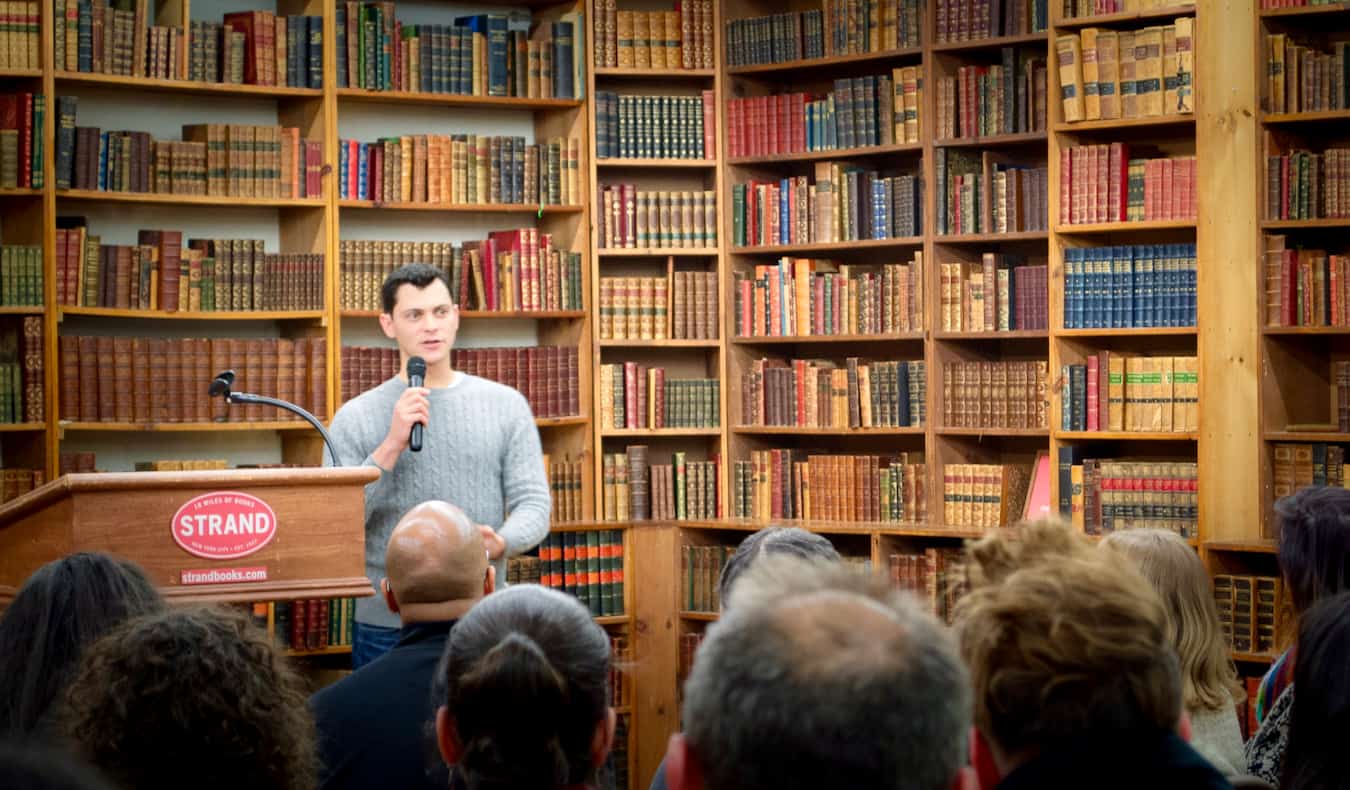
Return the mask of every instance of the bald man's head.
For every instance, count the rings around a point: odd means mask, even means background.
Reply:
[[[388,582],[399,605],[440,603],[482,597],[488,564],[487,553],[480,530],[459,508],[446,502],[433,500],[417,505],[404,515],[392,533],[386,551],[386,570]]]

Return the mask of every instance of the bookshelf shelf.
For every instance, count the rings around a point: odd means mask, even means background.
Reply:
[[[1196,220],[1156,220],[1152,221],[1117,222],[1061,225],[1056,226],[1056,232],[1062,235],[1084,235],[1173,230],[1195,230],[1197,226]]]
[[[978,244],[982,245],[1025,241],[1029,242],[1046,241],[1050,234],[1046,231],[1024,231],[1022,232],[949,235],[940,235],[934,236],[935,243],[949,245]]]
[[[1286,8],[1262,9],[1258,12],[1262,19],[1287,17],[1310,17],[1338,14],[1350,9],[1350,3],[1335,3],[1333,4]]]
[[[9,79],[32,78],[41,78],[43,75],[43,69],[4,68],[6,69],[0,69],[0,78]]]
[[[1061,133],[1094,132],[1118,130],[1175,127],[1194,127],[1196,121],[1194,114],[1175,114],[1134,118],[1071,122],[1059,122],[1054,125],[1054,130]]]
[[[550,523],[550,530],[557,532],[572,532],[587,531],[599,529],[609,529],[622,530],[627,528],[628,524],[623,522],[596,520],[586,520],[582,521],[556,521]]]
[[[722,428],[670,428],[648,429],[621,429],[605,428],[600,431],[602,438],[635,438],[658,437],[720,437]]]
[[[1141,328],[1100,328],[1066,329],[1056,330],[1055,334],[1060,337],[1073,338],[1125,337],[1156,337],[1165,336],[1176,337],[1197,335],[1197,329],[1193,327],[1145,327]]]
[[[1294,326],[1290,327],[1280,326],[1266,326],[1261,329],[1262,335],[1273,336],[1313,336],[1324,335],[1333,336],[1350,334],[1350,326]]]
[[[65,431],[90,432],[121,432],[144,433],[167,432],[239,432],[285,430],[314,430],[307,422],[297,420],[293,422],[226,422],[142,423],[86,422],[64,421],[58,422],[58,429]]]
[[[1329,111],[1290,113],[1266,113],[1261,116],[1261,122],[1268,125],[1292,125],[1350,121],[1350,110],[1334,110]]]
[[[321,310],[297,311],[181,311],[174,312],[95,307],[64,306],[59,308],[58,322],[69,316],[82,316],[158,320],[252,321],[309,320],[326,320],[326,313]]]
[[[681,611],[679,615],[681,619],[691,621],[710,622],[714,622],[718,620],[720,616],[718,613],[688,611]]]
[[[1242,663],[1271,664],[1278,657],[1274,654],[1264,653],[1248,653],[1234,652],[1230,655],[1235,662]]]
[[[598,340],[599,346],[607,348],[679,348],[702,349],[717,349],[721,347],[720,341],[713,339],[708,340],[698,339],[611,339]]]
[[[594,69],[595,77],[665,80],[682,80],[709,79],[715,77],[717,73],[715,69],[659,69],[624,67],[598,67]]]
[[[1274,539],[1268,540],[1242,541],[1205,541],[1203,545],[1207,550],[1224,552],[1243,553],[1274,554],[1278,552],[1278,545]]]
[[[1263,433],[1264,441],[1281,442],[1314,442],[1345,443],[1350,442],[1350,432],[1341,432],[1335,431],[1323,432],[1268,430]]]
[[[497,320],[520,319],[580,319],[585,318],[587,314],[585,310],[565,311],[500,311],[460,310],[460,319]],[[342,310],[340,314],[342,318],[370,319],[377,318],[382,312],[378,310]]]
[[[1157,432],[1113,431],[1066,431],[1058,430],[1053,433],[1055,439],[1062,441],[1138,441],[1161,442],[1193,442],[1198,440],[1199,432]]]
[[[596,160],[596,167],[601,169],[618,168],[653,169],[657,170],[670,169],[707,170],[716,168],[718,164],[717,159],[671,158],[603,158]]]
[[[878,64],[920,57],[924,50],[920,47],[911,47],[892,50],[787,61],[772,64],[737,66],[728,66],[724,72],[729,76],[743,76],[747,77],[772,76],[811,71],[826,71],[835,68]]]
[[[38,306],[8,306],[6,307],[0,307],[0,315],[41,315],[45,313],[45,308]]]
[[[1128,23],[1137,22],[1153,22],[1195,15],[1196,11],[1195,5],[1191,4],[1137,11],[1069,18],[1061,18],[1053,21],[1053,26],[1062,29],[1071,29],[1104,25],[1120,25],[1128,27]]]
[[[97,201],[107,203],[199,206],[210,207],[302,208],[321,209],[325,207],[327,200],[319,198],[288,199],[284,198],[239,197],[204,195],[184,195],[153,193],[115,192],[91,190],[60,190],[55,193],[58,200],[81,201]]]
[[[815,335],[780,336],[746,337],[733,337],[730,342],[737,345],[767,345],[794,344],[883,342],[894,341],[921,341],[926,337],[923,331],[875,335],[867,334]]]
[[[750,532],[770,525],[799,527],[810,531],[828,534],[851,535],[868,535],[874,533],[894,537],[914,537],[956,539],[979,538],[984,532],[969,527],[937,526],[907,522],[889,521],[838,521],[819,519],[771,519],[767,520],[726,518],[716,521],[699,521],[679,522],[681,526],[691,528],[722,529]]]
[[[36,432],[46,431],[46,423],[34,422],[21,422],[19,423],[0,423],[0,433],[13,433]]]
[[[352,651],[352,647],[348,645],[332,646],[326,648],[313,650],[295,650],[289,649],[285,650],[283,654],[287,657],[299,658],[308,657],[314,657],[336,655],[349,655]]]
[[[692,248],[632,248],[610,249],[598,249],[596,253],[599,258],[639,258],[672,256],[677,257],[709,257],[721,255],[721,247]]]
[[[1013,437],[1048,438],[1051,433],[1048,428],[938,428],[935,433],[940,436],[991,437]]]
[[[926,433],[924,427],[843,428],[827,427],[773,426],[736,426],[731,429],[733,434],[748,436],[765,436],[788,435],[811,436],[860,436],[864,435],[883,436],[922,436]]]
[[[1025,34],[963,41],[935,43],[929,48],[931,52],[941,54],[949,54],[988,49],[995,49],[1007,46],[1026,44],[1044,43],[1047,39],[1047,32]]]
[[[396,91],[374,91],[357,88],[340,88],[335,91],[338,101],[393,105],[433,105],[450,108],[467,108],[526,110],[573,110],[583,106],[585,101],[568,99],[507,97]]]
[[[579,205],[557,205],[543,206],[523,204],[459,204],[437,203],[395,202],[384,202],[372,200],[343,199],[338,201],[339,208],[373,210],[478,214],[521,214],[525,215],[540,214],[579,214],[585,209]]]
[[[901,143],[897,144],[822,150],[767,156],[741,157],[730,158],[727,163],[733,166],[760,166],[870,157],[875,156],[885,156],[906,153],[920,153],[924,147],[920,144]]]
[[[788,245],[737,246],[732,250],[738,255],[768,255],[829,253],[863,250],[877,250],[919,247],[923,245],[923,237],[904,237],[899,238]]]
[[[626,615],[613,615],[609,616],[600,616],[592,617],[595,623],[602,626],[611,625],[621,625],[629,623],[629,617]]]
[[[535,419],[536,426],[542,429],[560,427],[567,427],[585,425],[589,422],[589,418],[585,416],[568,416],[566,417],[553,417],[549,418],[537,417]]]
[[[1045,142],[1047,134],[1043,131],[959,138],[944,139],[935,141],[934,146],[948,148],[1018,146]]]
[[[323,89],[201,82],[184,80],[157,79],[96,73],[83,73],[59,71],[54,75],[57,86],[95,86],[161,93],[248,97],[274,99],[296,98],[307,99],[322,99]]]
[[[937,332],[934,336],[937,341],[996,341],[1026,339],[1048,339],[1049,335],[1048,330],[1012,330],[1010,331],[975,332]]]
[[[6,188],[0,190],[0,199],[15,198],[31,198],[40,197],[44,194],[42,190],[26,188]]]
[[[1261,222],[1261,229],[1266,230],[1288,230],[1334,228],[1345,228],[1350,227],[1350,217],[1345,218],[1331,218],[1296,220],[1266,220]]]

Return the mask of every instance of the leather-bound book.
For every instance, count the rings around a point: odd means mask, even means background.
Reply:
[[[309,340],[305,338],[298,338],[293,341],[291,370],[292,378],[292,385],[295,398],[294,402],[312,412],[311,405],[309,401],[308,376]],[[359,376],[364,370],[365,365],[364,360],[359,360],[356,368]],[[358,387],[358,394],[365,389]]]
[[[151,394],[150,367],[151,363],[148,353],[148,338],[131,338],[131,388],[132,422],[142,424],[150,421],[152,398]]]
[[[309,376],[310,398],[315,416],[322,420],[327,418],[326,351],[326,339],[322,337],[309,338]]]
[[[23,339],[24,412],[23,416],[24,422],[42,422],[45,418],[45,394],[43,354],[43,320],[41,316],[26,316],[23,320]]]
[[[192,368],[192,377],[188,385],[188,392],[195,405],[192,421],[203,423],[210,422],[213,417],[214,404],[209,394],[210,383],[218,371],[212,369],[211,348],[211,340],[204,338],[196,338],[191,341],[191,361],[184,360],[185,364]]]
[[[294,370],[295,360],[295,340],[282,338],[276,341],[276,352],[274,356],[276,367],[274,376],[276,396],[280,399],[294,403],[296,398]],[[290,421],[297,418],[290,413],[283,411],[278,411],[274,418],[284,421]],[[346,358],[350,349],[343,347],[344,362],[342,368],[344,379],[349,375]]]
[[[114,419],[120,423],[129,423],[134,420],[133,393],[134,374],[132,352],[132,337],[116,337],[111,339],[113,346],[112,373],[111,380],[114,398]]]
[[[80,338],[72,336],[62,336],[58,340],[60,373],[59,395],[60,399],[58,413],[61,420],[79,421],[83,419],[81,415],[81,394],[82,384],[87,380],[81,375],[80,356]]]
[[[263,388],[265,379],[264,362],[266,340],[259,338],[250,338],[245,341],[245,359],[244,366],[247,371],[247,392],[255,394],[264,394]],[[245,421],[250,422],[257,422],[263,420],[265,416],[264,405],[249,403],[245,409]]]
[[[115,421],[117,413],[115,406],[116,373],[114,363],[113,337],[104,336],[95,338],[94,347],[95,358],[93,374],[97,380],[96,389],[97,402],[96,406],[97,420],[105,422]]]

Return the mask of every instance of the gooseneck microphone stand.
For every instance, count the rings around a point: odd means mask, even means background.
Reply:
[[[321,422],[312,414],[298,405],[282,400],[265,396],[233,391],[232,386],[235,379],[234,370],[227,370],[220,373],[212,380],[208,391],[209,397],[223,397],[227,403],[252,404],[268,405],[292,412],[307,421],[322,437],[333,459],[335,466],[340,466],[341,462],[331,437]]]

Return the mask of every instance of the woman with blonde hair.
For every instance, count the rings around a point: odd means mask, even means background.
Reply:
[[[1235,694],[1240,688],[1220,625],[1209,577],[1194,549],[1176,533],[1155,529],[1138,529],[1113,533],[1105,538],[1101,545],[1128,558],[1163,599],[1171,641],[1180,659],[1183,681],[1183,699],[1192,724],[1191,746],[1228,777],[1239,774],[1244,765],[1243,746],[1235,705]]]

